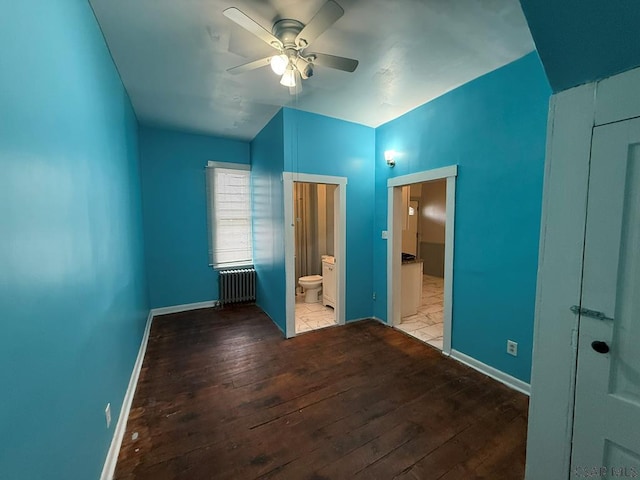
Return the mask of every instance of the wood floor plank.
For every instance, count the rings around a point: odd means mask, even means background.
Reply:
[[[405,471],[415,466],[417,462],[422,462],[421,475],[416,478],[438,478],[434,472],[452,462],[457,463],[464,462],[472,450],[473,442],[485,442],[503,431],[495,427],[512,421],[519,411],[515,409],[509,410],[504,406],[509,401],[503,396],[498,396],[493,393],[489,395],[482,395],[458,409],[453,413],[447,412],[439,417],[441,424],[430,422],[430,426],[434,431],[433,435],[419,437],[408,442],[379,461],[370,465],[359,473],[356,478],[393,478],[398,475],[398,471]],[[460,448],[456,449],[457,457],[453,455],[455,450],[444,448],[452,444]],[[431,465],[424,461],[425,458],[433,458]],[[436,455],[441,450],[445,451],[445,455]],[[471,431],[472,438],[468,440],[468,436]],[[443,474],[447,472],[445,467]]]
[[[527,406],[526,397],[448,358],[429,346],[372,320],[319,330],[286,341],[265,314],[253,305],[221,309],[203,309],[155,318],[114,477],[119,480],[208,479],[284,479],[399,478],[404,480],[423,478],[523,478]]]

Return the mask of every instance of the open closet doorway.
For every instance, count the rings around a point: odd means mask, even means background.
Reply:
[[[346,178],[284,172],[283,177],[285,197],[285,227],[286,315],[287,337],[336,324],[344,324],[344,293],[346,238]]]
[[[388,318],[391,325],[448,354],[451,349],[451,330],[454,220],[455,208],[455,180],[458,168],[454,166],[390,179],[388,183],[389,191],[388,297]]]

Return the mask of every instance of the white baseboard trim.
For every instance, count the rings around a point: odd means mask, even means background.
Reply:
[[[114,474],[119,453],[126,429],[127,422],[138,381],[141,369],[146,351],[153,317],[152,311],[150,311],[147,320],[140,347],[123,401],[118,420],[112,440],[100,478],[100,480],[112,480]]]
[[[368,318],[376,321],[380,323],[385,326],[390,327],[390,326],[386,321],[374,316]]]
[[[100,478],[100,480],[112,480],[121,446],[123,440],[130,411],[146,351],[151,327],[154,317],[161,315],[218,306],[219,301],[210,301],[180,305],[151,309],[149,312],[138,355],[131,375],[130,380],[122,405],[111,443]]]
[[[374,320],[383,323],[380,319],[373,317],[364,317],[362,318],[358,318],[346,320],[345,324],[347,324],[364,321],[370,320]]]
[[[454,349],[451,349],[450,357],[504,384],[509,387],[530,397],[530,384],[527,383],[505,373],[495,368],[485,364],[465,354]]]
[[[293,338],[296,336],[294,332],[294,336],[287,336],[286,331],[281,328],[278,324],[265,310],[260,304],[256,303],[255,302],[255,306],[259,308],[273,323],[280,331],[285,339]],[[285,322],[286,324],[286,319]]]
[[[205,308],[209,308],[219,306],[219,300],[214,300],[212,301],[207,301],[195,303],[179,305],[165,307],[155,308],[151,310],[152,315],[155,316],[182,312],[199,309]]]

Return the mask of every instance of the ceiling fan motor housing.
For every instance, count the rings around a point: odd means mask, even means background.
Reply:
[[[306,42],[303,38],[298,40],[299,44],[296,44],[296,39],[299,33],[304,28],[304,24],[294,19],[281,19],[275,23],[272,29],[272,33],[282,42],[283,48],[283,53],[290,59],[290,63],[298,70],[303,79],[307,79],[313,76],[313,66],[310,59],[305,59],[301,52],[306,46]]]
[[[272,33],[282,42],[285,50],[292,49],[297,50],[304,47],[296,45],[295,39],[304,27],[304,24],[294,19],[281,19],[275,23],[272,29]]]

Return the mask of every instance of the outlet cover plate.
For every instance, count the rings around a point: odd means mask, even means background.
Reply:
[[[515,357],[518,353],[518,344],[515,342],[511,340],[507,340],[507,353]]]

